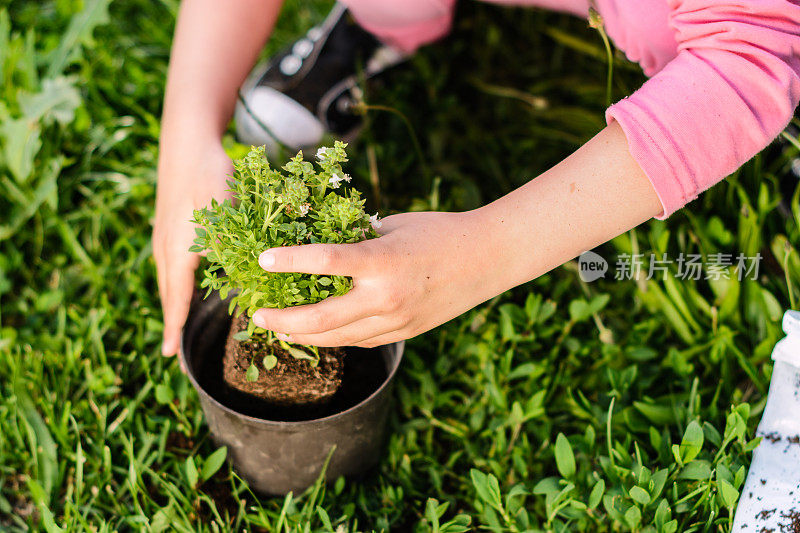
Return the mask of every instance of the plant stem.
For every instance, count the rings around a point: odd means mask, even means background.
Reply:
[[[797,303],[794,296],[793,283],[792,283],[789,271],[789,261],[792,250],[787,241],[786,252],[784,259],[784,263],[783,267],[788,294],[789,295],[790,307],[792,309],[797,309],[796,305]]]
[[[597,30],[603,41],[606,52],[607,62],[606,98],[606,106],[610,106],[612,99],[613,62],[613,55],[610,42],[604,28],[602,17],[594,7],[590,7],[589,12],[589,25]]]

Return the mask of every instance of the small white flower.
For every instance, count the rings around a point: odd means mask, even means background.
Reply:
[[[309,204],[304,204],[300,206],[300,212],[302,216],[304,216],[308,214],[310,208]]]
[[[348,174],[344,174],[343,177],[344,181],[348,182],[348,183],[350,182],[352,178]]]
[[[326,147],[322,147],[317,150],[316,154],[316,158],[321,161],[322,160],[326,159],[328,156],[328,150],[330,150]]]
[[[329,180],[329,184],[333,187],[331,188],[338,188],[338,187],[343,179],[339,174],[336,173],[335,172]]]
[[[379,229],[382,225],[382,221],[379,220],[377,212],[375,215],[370,216],[369,220],[371,224],[375,229]]]

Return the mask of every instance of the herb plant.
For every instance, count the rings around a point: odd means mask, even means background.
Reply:
[[[201,286],[207,289],[206,296],[217,289],[223,299],[231,296],[229,312],[245,312],[251,317],[258,308],[278,308],[315,303],[330,297],[344,294],[352,287],[352,279],[347,277],[296,273],[266,273],[258,264],[259,254],[268,248],[315,243],[353,243],[378,236],[371,225],[371,217],[365,213],[359,192],[347,186],[351,179],[342,169],[341,164],[347,161],[344,143],[337,141],[333,147],[322,147],[316,152],[317,166],[304,160],[301,152],[280,169],[270,167],[263,147],[255,147],[243,158],[234,162],[234,174],[230,183],[234,201],[212,202],[210,207],[194,211],[194,221],[199,225],[193,251],[208,250],[207,257],[210,264],[205,270]],[[246,333],[238,340],[262,331],[250,319]]]

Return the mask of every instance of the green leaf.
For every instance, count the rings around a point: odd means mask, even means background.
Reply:
[[[679,448],[681,459],[684,463],[689,463],[701,452],[704,441],[704,434],[702,428],[698,422],[693,420],[687,427],[683,437]]]
[[[576,473],[576,468],[574,454],[571,446],[568,440],[563,433],[559,433],[556,440],[555,447],[555,458],[558,471],[565,478],[571,478]]]
[[[223,446],[212,453],[204,462],[201,470],[200,477],[202,481],[206,481],[212,477],[221,467],[224,463],[227,456],[227,447]]]
[[[59,47],[52,53],[45,78],[54,78],[61,73],[72,60],[77,49],[81,44],[88,45],[92,43],[92,35],[96,27],[108,23],[109,19],[108,6],[111,0],[85,0],[84,9],[73,16],[65,32],[61,37]]]
[[[11,26],[7,8],[0,10],[0,78],[6,79],[6,59],[9,47]]]
[[[661,499],[655,513],[655,524],[658,530],[661,530],[670,518],[671,514],[671,509],[668,500],[664,499]]]
[[[638,507],[632,505],[626,512],[624,516],[626,524],[633,530],[637,530],[641,521],[642,516],[640,511]]]
[[[6,218],[7,224],[0,225],[0,241],[8,238],[15,233],[32,217],[37,213],[42,204],[48,202],[52,208],[58,207],[52,202],[57,190],[57,179],[65,161],[65,157],[57,157],[49,161],[46,167],[39,172],[37,185],[30,195],[19,203],[17,209],[13,210],[11,216]],[[10,179],[6,177],[0,177],[0,185],[10,186]],[[5,183],[7,179],[9,184]]]
[[[425,517],[431,525],[439,525],[439,520],[444,514],[450,502],[445,502],[441,504],[434,498],[428,498],[425,507]]]
[[[674,410],[670,407],[666,405],[652,404],[639,401],[634,401],[632,405],[652,423],[661,426],[670,422],[674,419],[675,415]]]
[[[157,402],[162,405],[171,403],[173,401],[174,397],[173,391],[171,387],[164,383],[160,383],[155,388],[155,397]]]
[[[724,506],[730,509],[734,508],[739,498],[739,492],[727,481],[721,478],[717,483],[718,491]]]
[[[665,486],[669,473],[668,469],[664,468],[656,471],[652,476],[651,480],[651,484],[649,486],[649,492],[651,496],[651,500],[655,500],[658,496],[659,497]],[[692,463],[693,465],[696,461]]]
[[[150,531],[153,533],[161,533],[171,528],[171,523],[177,519],[170,504],[170,506],[158,510],[153,516],[150,522]]]
[[[591,317],[593,314],[599,312],[607,304],[610,299],[609,294],[602,294],[592,298],[592,300],[588,302],[583,299],[577,299],[570,302],[569,309],[570,318],[574,322],[579,322],[584,321]]]
[[[248,330],[243,330],[236,333],[232,336],[234,340],[241,342],[247,341],[251,338],[251,334]]]
[[[317,515],[319,516],[320,520],[327,531],[334,531],[333,526],[328,513],[322,506],[318,505],[317,504],[316,509]]]
[[[596,313],[603,309],[607,305],[610,300],[610,294],[601,294],[592,298],[590,302],[589,301],[588,311],[592,314]]]
[[[555,477],[548,477],[543,479],[538,482],[534,486],[532,490],[533,494],[540,494],[538,495],[553,493],[557,493],[560,489],[559,478]]]
[[[43,498],[44,505],[49,505],[53,490],[58,484],[58,457],[56,444],[45,422],[37,410],[30,396],[20,388],[16,388],[15,393],[19,407],[19,411],[26,424],[27,435],[31,448],[28,453],[35,458],[36,469],[34,471],[38,479],[42,482]]]
[[[254,382],[258,380],[259,376],[259,371],[257,367],[251,361],[251,363],[246,372],[246,380],[249,382]]]
[[[41,520],[47,533],[65,533],[66,530],[57,525],[53,514],[49,507],[48,502],[49,498],[44,489],[34,479],[27,478],[27,485],[33,500],[41,514]]]
[[[74,120],[75,111],[81,104],[80,92],[75,88],[73,79],[61,76],[51,79],[43,79],[41,90],[37,93],[22,93],[19,98],[19,104],[24,118],[30,121],[38,121],[45,118],[49,123],[50,119],[63,125],[70,124]]]
[[[0,135],[4,140],[4,148],[6,165],[19,184],[26,183],[34,167],[34,160],[40,149],[42,144],[40,137],[40,128],[37,121],[32,121],[22,118],[23,119],[7,120],[0,124]]]
[[[185,472],[188,483],[190,487],[194,488],[197,486],[199,474],[194,460],[192,456],[188,456],[186,460],[185,465]]]
[[[493,474],[486,474],[476,469],[471,469],[470,474],[472,482],[481,500],[482,500],[498,510],[502,508],[502,504],[498,481]]]
[[[277,364],[278,360],[276,356],[272,355],[266,355],[263,360],[263,364],[266,370],[268,371],[274,368]]]
[[[710,463],[704,460],[695,460],[685,466],[680,472],[678,476],[679,479],[694,480],[710,480],[712,473],[712,469]]]
[[[595,485],[592,490],[589,497],[588,502],[588,506],[590,509],[594,509],[598,506],[601,501],[605,491],[605,481],[601,478]]]
[[[572,301],[571,301],[568,308],[569,312],[570,318],[573,322],[579,322],[584,320],[590,316],[590,314],[588,311],[588,303],[583,299],[577,299]]]
[[[306,360],[317,361],[318,358],[314,355],[308,353],[302,349],[287,344],[281,343],[282,347],[288,352],[296,359],[304,359]]]
[[[647,505],[650,501],[650,496],[646,490],[638,486],[634,486],[630,489],[629,494],[633,500],[642,505]]]

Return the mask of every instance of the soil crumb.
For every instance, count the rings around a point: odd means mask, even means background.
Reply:
[[[756,516],[756,518],[760,520],[764,520],[768,519],[775,513],[776,509],[775,510],[774,508],[769,510],[765,509],[759,512]]]
[[[780,525],[782,533],[800,533],[800,513],[797,509],[793,509],[782,513],[780,517],[787,521]]]

